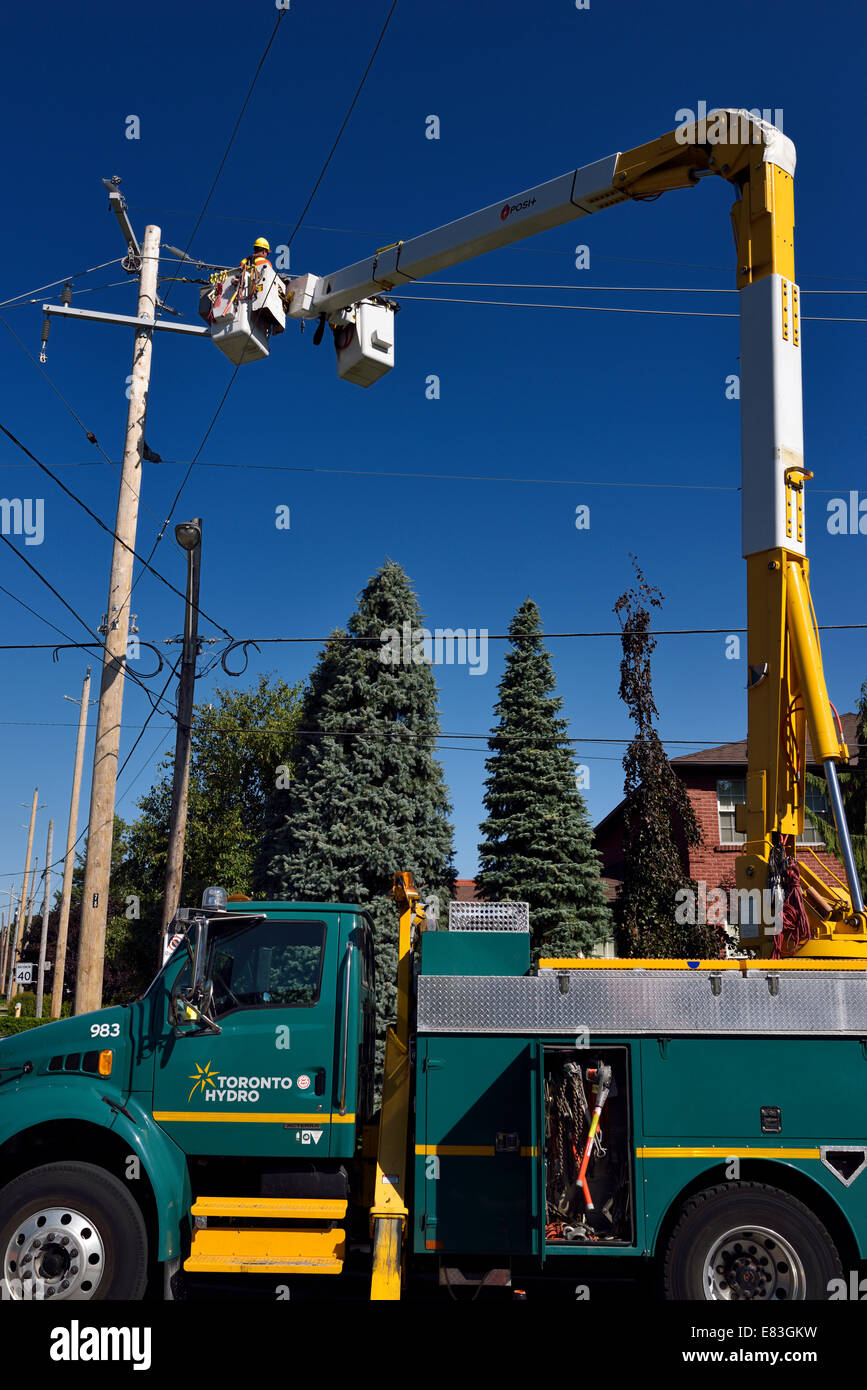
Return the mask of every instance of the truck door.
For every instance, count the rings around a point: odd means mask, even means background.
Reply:
[[[331,1145],[338,928],[337,919],[287,916],[228,918],[210,926],[205,977],[211,984],[210,1012],[221,1033],[167,1029],[155,1062],[153,1116],[186,1152],[206,1154],[328,1157]],[[183,971],[175,986],[175,994],[186,984]]]

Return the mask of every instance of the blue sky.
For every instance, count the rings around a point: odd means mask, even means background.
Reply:
[[[368,392],[338,381],[331,348],[290,327],[265,363],[243,366],[172,518],[204,517],[202,608],[237,637],[319,636],[346,620],[361,586],[388,555],[413,577],[430,626],[505,629],[516,606],[531,594],[550,632],[612,629],[612,603],[631,580],[630,550],[666,596],[661,626],[738,629],[745,622],[745,568],[740,556],[738,403],[725,399],[725,378],[738,370],[736,318],[650,316],[419,302],[397,316],[397,368]],[[854,4],[679,6],[635,0],[594,0],[580,12],[571,0],[477,0],[435,6],[400,0],[381,52],[292,250],[292,271],[325,274],[389,244],[673,128],[679,108],[727,105],[778,109],[796,148],[797,273],[805,295],[804,315],[865,318],[864,190],[852,173],[852,137],[863,115],[864,19]],[[137,230],[156,221],[166,243],[186,245],[277,13],[272,3],[178,6],[157,0],[143,12],[110,4],[16,8],[4,19],[6,152],[1,300],[123,254],[100,178],[119,173]],[[259,232],[277,246],[295,223],[330,147],[388,9],[386,1],[292,0],[192,249],[207,261],[235,263]],[[438,279],[569,286],[565,289],[442,288],[446,296],[736,313],[736,295],[685,293],[734,286],[729,188],[710,179],[698,189],[612,210],[446,272]],[[808,501],[808,541],[819,622],[860,623],[867,537],[828,534],[828,500],[866,486],[862,417],[865,323],[805,322],[803,341],[807,465],[817,474]],[[22,868],[27,803],[39,784],[38,854],[53,815],[56,845],[64,840],[77,711],[62,696],[78,694],[87,658],[80,653],[3,652],[0,907]],[[211,345],[162,334],[156,338],[147,441],[167,462],[145,466],[137,548],[151,547],[189,460],[198,447],[233,369]],[[745,733],[745,662],[726,659],[723,636],[661,638],[654,662],[660,729],[673,754]],[[590,769],[589,810],[596,821],[620,799],[624,743],[631,730],[617,695],[619,644],[605,638],[550,642],[578,756]],[[118,480],[1,324],[2,422],[111,525]],[[110,539],[4,439],[0,445],[1,495],[45,499],[45,542],[20,549],[93,627],[105,609]],[[131,344],[126,328],[54,322],[46,367],[51,379],[114,460],[121,456]],[[445,738],[442,757],[454,804],[458,874],[475,873],[485,744]],[[453,666],[438,671],[444,732],[485,734],[490,728],[504,646],[495,642],[486,676]],[[827,681],[838,708],[852,709],[867,668],[861,632],[826,634]],[[166,718],[155,717],[120,782],[119,812],[130,819],[173,738]],[[134,593],[141,638],[159,644],[182,628],[181,601],[147,574]],[[76,621],[4,545],[0,584],[63,629],[82,637]],[[114,266],[77,280],[75,304],[134,313],[136,287]],[[51,642],[52,630],[0,592],[3,643]],[[267,646],[249,667],[304,680],[317,646]],[[38,352],[42,302],[0,310],[34,355]],[[144,693],[127,682],[121,758],[149,712]],[[153,563],[181,588],[185,562],[168,529]],[[169,301],[196,323],[196,289],[176,285]],[[575,269],[576,244],[590,245],[590,269]],[[590,505],[590,529],[575,530],[575,508]],[[291,507],[290,531],[273,524],[278,505]],[[440,377],[440,400],[425,398],[428,375]],[[424,136],[430,114],[440,117],[440,140]],[[140,139],[126,139],[129,115],[140,117]],[[433,474],[482,474],[487,481],[454,481]],[[219,671],[199,683],[205,699]]]

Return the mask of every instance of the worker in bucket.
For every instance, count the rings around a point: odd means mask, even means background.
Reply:
[[[248,263],[259,268],[266,266],[271,267],[271,263],[268,257],[271,248],[269,242],[264,237],[260,237],[255,240],[252,257],[248,258]]]
[[[259,237],[254,241],[252,253],[244,258],[241,263],[240,270],[249,272],[249,280],[250,292],[254,293],[260,285],[265,268],[274,270],[269,259],[270,243],[263,237]]]

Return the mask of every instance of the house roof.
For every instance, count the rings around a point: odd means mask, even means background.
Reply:
[[[460,902],[469,902],[478,900],[478,896],[476,887],[476,883],[474,879],[455,879],[455,885],[454,900]]]
[[[728,743],[671,759],[671,766],[695,766],[728,768],[747,765],[747,739],[736,742]],[[844,739],[850,752],[850,765],[858,764],[862,758],[867,762],[867,747],[859,748],[857,731],[858,715],[850,712],[840,716]],[[595,827],[597,838],[622,811],[625,800],[621,800]],[[813,767],[817,767],[808,735],[806,749],[807,762]]]
[[[699,764],[715,766],[728,766],[747,763],[747,740],[740,741],[721,745],[680,756],[671,760],[673,766],[688,764]],[[844,739],[849,749],[852,763],[858,763],[860,751],[857,744],[857,728],[858,716],[854,713],[844,713],[841,717]],[[808,733],[806,748],[806,761],[813,766],[818,766],[813,755]]]

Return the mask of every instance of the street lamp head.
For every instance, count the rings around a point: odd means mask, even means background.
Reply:
[[[178,543],[183,549],[189,552],[194,550],[201,543],[201,529],[195,522],[185,522],[175,525],[175,536]]]

